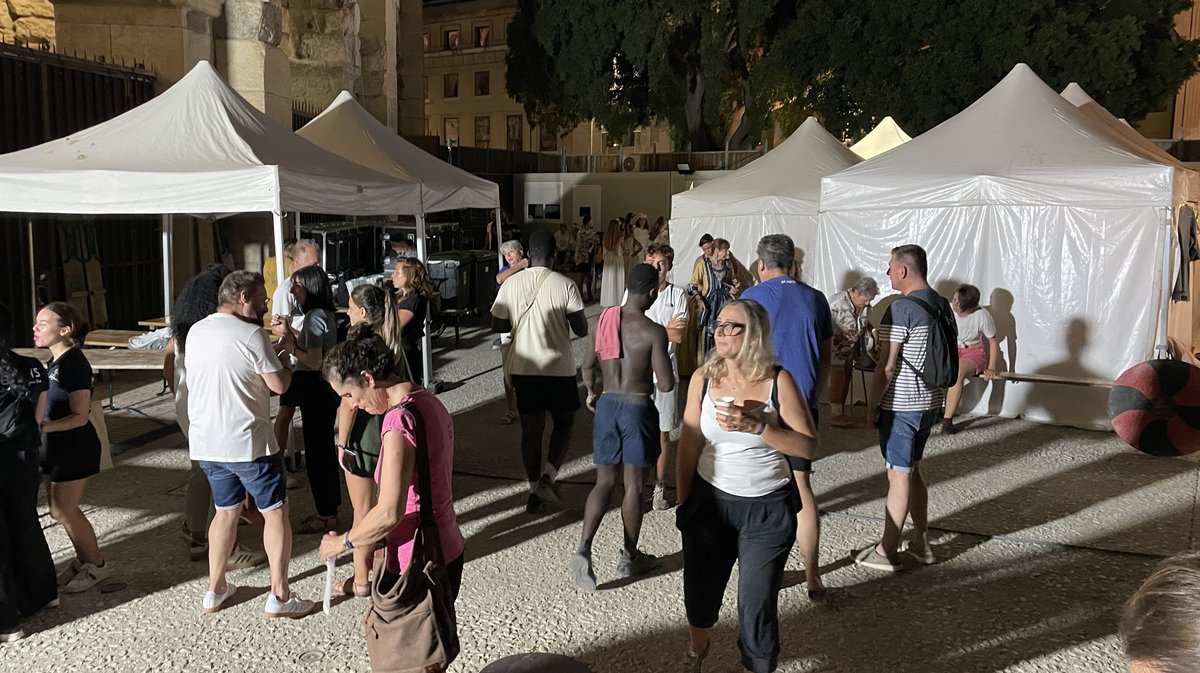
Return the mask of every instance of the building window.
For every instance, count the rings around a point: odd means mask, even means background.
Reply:
[[[457,118],[444,118],[444,141],[447,146],[459,146],[459,131]]]
[[[431,46],[430,35],[428,31],[422,33],[423,49],[425,51],[429,51]]]
[[[490,147],[490,116],[475,117],[474,123],[475,125],[475,147],[482,148],[486,148]]]
[[[460,45],[460,35],[459,30],[456,26],[455,28],[448,28],[443,30],[443,48],[446,50],[451,50],[458,49]]]
[[[443,75],[443,97],[447,99],[453,99],[458,98],[458,77],[457,73],[448,73]]]
[[[490,95],[490,71],[476,71],[474,74],[474,85],[475,96],[486,96]]]
[[[524,149],[523,144],[523,117],[520,115],[511,115],[506,117],[506,149],[510,151],[521,151]]]
[[[552,152],[558,150],[558,139],[556,135],[548,130],[541,127],[539,130],[539,150],[545,152]]]
[[[475,26],[474,31],[474,47],[485,47],[489,46],[490,40],[490,26],[483,25],[485,26]]]

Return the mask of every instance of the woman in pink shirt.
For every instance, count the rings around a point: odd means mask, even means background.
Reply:
[[[382,416],[382,447],[374,476],[380,488],[376,505],[346,533],[330,533],[322,539],[319,556],[324,561],[363,545],[385,539],[387,568],[393,572],[402,573],[411,560],[413,539],[418,525],[421,498],[430,497],[448,573],[448,588],[452,599],[456,597],[461,581],[465,540],[458,525],[453,506],[452,481],[454,434],[452,417],[436,396],[398,372],[394,354],[381,337],[370,330],[355,326],[347,340],[334,348],[324,359],[324,375],[338,395],[368,413]],[[431,473],[431,493],[419,493],[416,476],[416,446],[420,440],[416,431],[417,416],[422,420]]]

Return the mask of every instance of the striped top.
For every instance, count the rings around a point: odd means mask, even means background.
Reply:
[[[922,411],[940,409],[944,403],[945,389],[929,389],[925,384],[920,372],[924,368],[926,356],[926,344],[934,319],[920,304],[900,298],[889,306],[878,329],[879,339],[901,349],[897,359],[892,380],[887,385],[880,405],[882,409],[894,411]],[[931,289],[923,289],[910,293],[934,307],[939,307],[948,314],[951,310],[947,301]]]

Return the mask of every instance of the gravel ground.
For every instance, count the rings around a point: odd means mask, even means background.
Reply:
[[[973,420],[960,435],[933,437],[922,465],[931,484],[931,517],[938,564],[887,576],[855,568],[848,555],[879,535],[886,482],[873,431],[821,428],[826,453],[812,480],[823,511],[822,564],[832,597],[824,606],[807,601],[798,556],[790,563],[781,600],[783,644],[779,670],[789,672],[1125,671],[1114,634],[1119,607],[1159,558],[1194,545],[1199,474],[1193,461],[1139,456],[1108,434],[989,418]],[[525,514],[516,425],[504,426],[498,354],[482,329],[466,329],[458,350],[449,336],[438,341],[437,372],[450,386],[440,397],[457,417],[456,502],[469,547],[459,608],[462,654],[451,670],[472,673],[514,654],[540,652],[567,656],[595,673],[676,670],[687,639],[682,600],[680,543],[672,511],[648,513],[642,535],[644,549],[665,559],[661,570],[646,579],[618,580],[614,569],[621,536],[616,511],[607,516],[595,544],[599,592],[581,595],[568,580],[566,560],[578,541],[582,508],[590,485],[590,414],[580,413],[563,487],[566,508],[535,517]],[[269,582],[266,568],[231,572],[238,603],[216,615],[201,615],[199,602],[206,584],[204,563],[188,562],[186,544],[178,536],[188,464],[183,439],[173,425],[173,406],[151,377],[118,373],[116,402],[123,408],[107,417],[117,465],[91,483],[84,504],[122,589],[63,596],[62,606],[28,620],[29,638],[0,647],[0,671],[365,671],[369,669],[361,632],[364,601],[337,598],[331,613],[296,621],[263,619],[261,612]],[[704,671],[740,672],[736,647],[735,574]],[[318,601],[324,585],[313,536],[296,536],[291,571],[295,590]],[[60,568],[69,558],[69,543],[61,529],[45,515],[46,533]],[[290,492],[293,522],[313,511],[304,487]],[[261,548],[260,527],[241,527],[240,539]],[[519,670],[499,663],[488,671]],[[562,665],[538,669],[568,673]]]

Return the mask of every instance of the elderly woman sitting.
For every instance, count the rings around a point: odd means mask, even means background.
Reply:
[[[868,276],[860,279],[849,289],[831,298],[829,303],[834,329],[832,344],[832,361],[829,397],[832,415],[831,425],[835,427],[854,427],[854,420],[845,413],[844,405],[849,391],[853,367],[853,354],[855,346],[870,328],[866,316],[867,308],[880,291],[876,281]]]

